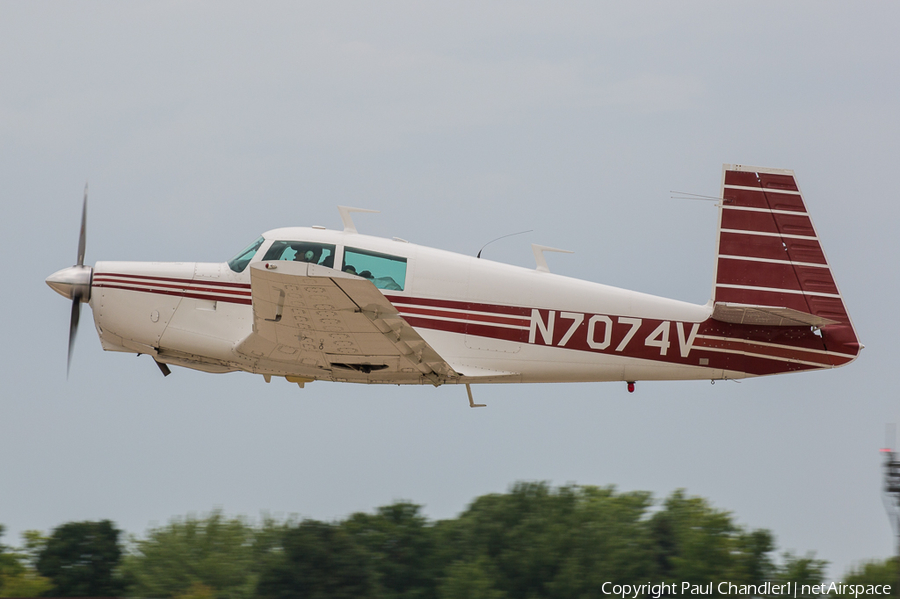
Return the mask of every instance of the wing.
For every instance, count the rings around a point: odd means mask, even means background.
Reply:
[[[253,333],[235,347],[237,352],[255,359],[257,371],[319,379],[363,382],[430,383],[437,385],[459,376],[398,313],[394,307],[370,280],[314,264],[285,261],[255,263],[250,266],[253,313]]]

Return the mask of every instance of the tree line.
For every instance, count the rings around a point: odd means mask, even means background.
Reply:
[[[0,597],[141,597],[191,599],[307,598],[350,599],[517,599],[602,597],[602,583],[711,583],[760,584],[767,581],[821,584],[827,563],[812,556],[777,555],[774,537],[768,530],[739,527],[730,513],[712,507],[707,500],[676,491],[658,505],[648,492],[617,492],[615,488],[571,485],[554,488],[544,483],[517,483],[507,493],[478,496],[458,518],[430,522],[414,503],[399,502],[334,522],[265,518],[259,524],[215,512],[203,517],[181,517],[127,540],[111,521],[65,523],[46,535],[36,531],[24,532],[21,548],[0,546]],[[897,578],[894,560],[868,563],[849,573],[844,582],[882,581],[892,585]]]

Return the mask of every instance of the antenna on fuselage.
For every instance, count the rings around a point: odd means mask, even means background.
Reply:
[[[724,199],[722,197],[699,194],[670,190],[670,193],[678,195],[671,195],[669,199],[705,200],[708,201],[721,201]]]
[[[562,253],[568,253],[572,255],[573,251],[555,248],[536,244],[532,244],[533,251],[537,266],[536,265],[536,270],[542,272],[550,272],[549,269],[544,252],[547,251]]]
[[[344,226],[344,232],[353,233],[358,233],[354,223],[350,215],[351,212],[372,213],[378,213],[378,210],[374,210],[342,206],[338,206],[342,222]]]
[[[480,249],[475,257],[480,259],[483,249],[489,245],[501,239],[508,237],[522,234],[534,231],[532,230],[525,231],[504,235],[488,242]]]

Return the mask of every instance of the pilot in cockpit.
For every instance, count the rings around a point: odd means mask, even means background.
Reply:
[[[298,261],[316,264],[318,264],[321,253],[321,248],[313,249],[305,249],[299,248],[295,254],[294,261]]]

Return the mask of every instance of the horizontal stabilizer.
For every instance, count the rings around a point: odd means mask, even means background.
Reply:
[[[737,324],[768,326],[806,326],[821,327],[838,323],[838,321],[832,320],[819,316],[785,307],[739,304],[735,303],[717,302],[714,306],[712,318],[721,322]]]

